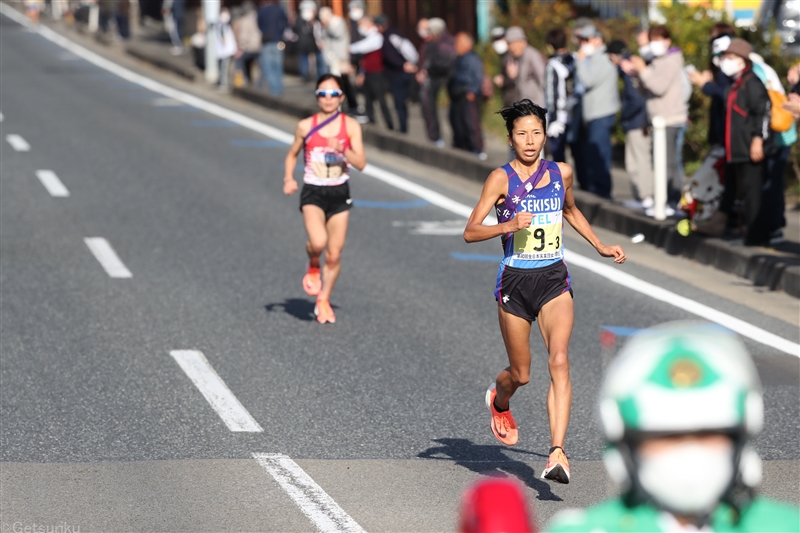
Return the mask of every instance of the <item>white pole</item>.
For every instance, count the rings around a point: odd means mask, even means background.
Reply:
[[[54,20],[60,20],[62,16],[62,0],[51,0],[51,15]]]
[[[653,153],[654,175],[654,218],[657,220],[666,220],[667,186],[667,146],[666,125],[664,117],[657,116],[652,118],[653,134]]]
[[[218,82],[219,78],[219,68],[217,54],[215,48],[215,44],[216,40],[214,34],[215,28],[219,18],[220,10],[220,0],[204,0],[202,3],[206,25],[206,31],[205,68],[205,78],[208,83],[214,84]]]
[[[87,27],[88,32],[93,33],[97,32],[99,27],[99,6],[95,0],[94,2],[90,3],[89,8],[88,29]]]

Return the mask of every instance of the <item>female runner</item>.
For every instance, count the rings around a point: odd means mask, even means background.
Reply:
[[[528,384],[531,363],[530,338],[532,322],[538,319],[540,331],[549,354],[548,363],[551,380],[547,397],[547,407],[551,437],[549,460],[541,477],[568,484],[570,476],[569,464],[563,447],[570,414],[572,389],[569,374],[568,345],[573,325],[573,303],[569,272],[564,261],[563,218],[604,257],[613,257],[615,263],[623,263],[626,258],[621,246],[603,246],[575,204],[572,191],[573,175],[571,167],[564,163],[555,163],[541,158],[546,138],[546,110],[526,99],[503,109],[499,112],[506,122],[509,142],[516,154],[515,159],[490,174],[464,231],[466,242],[484,241],[501,235],[505,255],[498,272],[495,294],[498,304],[499,322],[510,365],[501,371],[486,393],[486,402],[491,414],[491,430],[499,441],[510,446],[518,441],[517,426],[509,407],[509,400],[518,387]],[[482,222],[493,208],[497,211],[498,225],[486,226]]]
[[[298,122],[294,140],[285,159],[285,172],[283,190],[286,195],[294,194],[299,188],[293,176],[299,152],[303,148],[305,153],[304,183],[300,197],[300,206],[308,238],[306,249],[309,259],[306,273],[303,279],[303,287],[308,294],[317,297],[315,311],[319,323],[335,323],[336,318],[329,302],[331,294],[340,272],[340,258],[346,239],[351,203],[348,181],[350,165],[361,171],[366,164],[362,138],[362,131],[358,122],[338,110],[344,99],[341,79],[331,74],[325,74],[318,79],[315,92],[320,112]],[[324,251],[326,258],[321,269],[320,257]]]

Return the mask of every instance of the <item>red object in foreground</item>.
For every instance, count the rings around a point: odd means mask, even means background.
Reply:
[[[531,525],[533,516],[529,513],[523,492],[518,484],[506,478],[489,478],[476,483],[465,492],[462,503],[460,533],[535,533],[536,529]]]

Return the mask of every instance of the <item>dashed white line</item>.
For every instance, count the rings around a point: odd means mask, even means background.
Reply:
[[[160,83],[122,67],[75,43],[45,26],[38,26],[38,32],[45,38],[61,46],[97,66],[164,96],[175,99],[269,137],[290,144],[293,140],[293,135],[236,112]],[[716,322],[743,336],[800,358],[800,344],[782,338],[727,314],[666,290],[659,288],[664,299],[656,298],[690,313]],[[364,170],[365,174],[424,199],[430,203],[463,217],[470,217],[471,208],[441,194],[393,173],[368,164]],[[569,262],[602,275],[613,267],[571,252]],[[25,27],[31,27],[31,23],[26,17],[4,3],[0,3],[0,11]],[[652,292],[643,285],[632,286],[622,282],[620,276],[603,276],[609,280],[650,296]],[[629,275],[647,286],[656,286]]]
[[[174,350],[169,353],[195,385],[231,431],[236,432],[263,432],[262,428],[239,401],[210,364],[202,352],[195,350]]]
[[[26,152],[30,151],[30,146],[28,142],[21,136],[17,134],[10,134],[6,136],[6,140],[16,152]]]
[[[87,246],[106,271],[111,278],[131,278],[132,274],[120,259],[114,250],[105,238],[99,237],[84,238],[84,240]]]
[[[289,457],[283,454],[253,453],[253,456],[258,462],[275,480],[291,498],[300,509],[314,524],[321,533],[366,533],[364,529],[353,519],[303,470]]]
[[[70,193],[55,173],[51,170],[37,170],[36,175],[47,190],[53,197],[68,197]]]

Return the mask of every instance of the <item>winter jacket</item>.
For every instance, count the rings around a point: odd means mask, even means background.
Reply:
[[[518,99],[529,99],[534,103],[543,107],[546,105],[545,100],[545,73],[546,63],[541,53],[528,44],[525,48],[521,56],[517,59],[519,66],[518,75],[515,81],[518,94]]]
[[[469,92],[479,96],[484,75],[483,64],[479,56],[475,52],[471,51],[463,55],[457,57],[454,65],[453,72],[448,84],[448,90],[450,95],[455,98],[462,97]]]
[[[546,80],[545,95],[548,123],[558,122],[565,125],[569,122],[570,101],[574,88],[575,58],[571,53],[552,55],[547,62],[545,78]]]
[[[456,57],[453,37],[445,31],[438,39],[430,41],[425,47],[424,54],[424,61],[421,67],[427,72],[430,77],[446,78],[450,76]]]
[[[233,20],[232,25],[239,48],[244,51],[253,53],[261,51],[261,33],[259,30],[257,22],[257,16],[255,11],[250,11]]]
[[[577,80],[585,89],[582,99],[582,118],[585,123],[601,118],[616,114],[620,107],[620,101],[617,84],[618,80],[617,69],[608,56],[605,45],[601,45],[596,52],[579,61],[576,66],[576,74]]]
[[[392,73],[400,73],[404,72],[404,64],[407,62],[416,63],[418,60],[418,54],[412,43],[396,29],[390,27],[383,33],[384,39],[382,50],[383,60],[385,71]]]
[[[677,48],[671,48],[666,54],[655,58],[639,75],[647,100],[647,108],[650,119],[657,116],[664,117],[667,126],[681,126],[687,123],[688,117],[688,109],[685,90],[683,83],[684,75],[684,64],[682,52]]]
[[[746,69],[731,86],[726,93],[726,110],[725,143],[727,161],[731,163],[750,162],[750,147],[753,138],[759,137],[764,139],[764,154],[770,153],[772,137],[769,127],[770,113],[770,100],[766,89],[760,79],[753,73],[752,69]]]
[[[261,7],[258,11],[257,19],[258,27],[262,34],[262,43],[278,42],[283,40],[283,36],[285,31],[288,26],[288,21],[285,13],[281,6],[274,4],[268,4]]]
[[[708,141],[711,146],[724,144],[726,112],[725,94],[730,86],[730,80],[722,71],[717,70],[714,81],[706,83],[702,88],[702,92],[711,98],[709,114],[709,120]]]
[[[293,30],[297,37],[297,49],[300,54],[314,54],[319,51],[316,42],[314,31],[314,22],[308,22],[298,17]]]
[[[621,124],[624,132],[645,128],[649,124],[646,103],[646,99],[643,93],[639,89],[637,81],[625,73],[620,68],[619,72],[624,84],[621,103]]]

